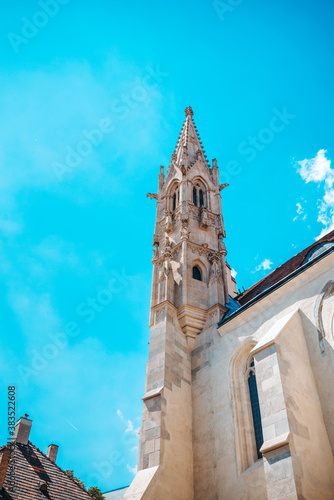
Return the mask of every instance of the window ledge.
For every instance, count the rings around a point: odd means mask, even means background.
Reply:
[[[273,439],[264,442],[259,451],[263,454],[273,451],[277,449],[285,446],[289,444],[289,442],[290,432],[283,434]]]

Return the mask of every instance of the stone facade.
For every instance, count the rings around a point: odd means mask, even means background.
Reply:
[[[209,167],[193,119],[192,108],[187,108],[185,121],[166,176],[161,166],[158,194],[148,194],[157,201],[157,215],[154,235],[153,274],[150,324],[151,332],[140,438],[138,473],[123,498],[127,500],[187,500],[334,499],[334,386],[332,382],[334,374],[334,233],[327,239],[328,243],[313,259],[307,258],[273,286],[258,293],[247,303],[244,297],[239,301],[229,266],[226,262],[225,235],[220,196],[219,174],[216,161]],[[251,372],[256,378],[261,438],[258,437],[248,382]]]

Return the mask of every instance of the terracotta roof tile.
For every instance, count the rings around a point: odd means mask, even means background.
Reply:
[[[39,449],[30,442],[26,445],[17,442],[11,456],[11,462],[15,467],[15,492],[10,492],[9,475],[9,468],[7,472],[4,484],[4,488],[0,493],[0,498],[5,500],[92,500],[92,497],[73,480],[66,475],[65,472],[47,458]],[[41,481],[45,481],[48,485],[47,492],[43,493],[39,488]]]

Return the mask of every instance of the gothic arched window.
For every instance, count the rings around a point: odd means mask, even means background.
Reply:
[[[175,210],[179,203],[179,189],[177,188],[174,193],[173,196],[173,211]]]
[[[194,266],[192,270],[192,275],[193,279],[195,279],[201,281],[202,281],[201,271],[200,270],[198,266]]]
[[[193,189],[193,204],[197,206],[197,190],[195,186]]]
[[[202,182],[196,182],[196,183],[193,188],[193,204],[200,207],[207,206],[206,193],[205,189]]]
[[[199,191],[199,207],[202,207],[204,204],[204,198],[203,191],[201,188]]]
[[[262,456],[260,449],[263,443],[263,433],[262,428],[260,408],[255,374],[254,360],[253,359],[250,365],[250,370],[248,376],[248,382],[250,398],[252,414],[256,446],[257,454],[258,458],[261,458]]]

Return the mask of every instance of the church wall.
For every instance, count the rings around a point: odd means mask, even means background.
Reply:
[[[331,254],[309,268],[217,330],[214,326],[197,336],[195,348],[192,352],[192,364],[194,460],[195,500],[211,498],[242,499],[267,499],[266,478],[263,459],[258,460],[245,470],[240,471],[238,459],[238,447],[243,445],[238,436],[238,424],[235,420],[235,402],[232,392],[231,361],[237,350],[251,340],[255,344],[261,340],[277,322],[281,318],[299,307],[304,343],[309,355],[307,377],[314,390],[313,396],[318,402],[318,408],[310,419],[310,426],[312,421],[314,436],[318,433],[319,439],[324,444],[315,445],[314,450],[318,463],[318,476],[323,478],[323,489],[318,489],[325,498],[330,498],[328,476],[332,466],[334,443],[334,387],[332,383],[334,372],[333,341],[333,331],[327,331],[322,348],[319,339],[318,316],[319,304],[325,285],[334,280],[334,258]],[[316,498],[302,472],[312,469],[312,445],[298,435],[296,438],[305,457],[310,455],[309,463],[302,455],[299,464],[293,463],[297,491],[302,490],[305,498]],[[330,308],[327,301],[323,323],[328,326],[333,324],[334,307]],[[289,389],[289,377],[284,382],[285,387]],[[326,435],[328,435],[331,446],[326,444]],[[276,498],[289,498],[283,495]],[[315,424],[319,421],[318,431]],[[286,456],[287,465],[290,459]]]
[[[241,345],[237,337],[220,337],[217,328],[213,326],[200,334],[200,343],[192,352],[193,398],[193,419],[195,500],[220,499],[240,499],[259,500],[267,498],[262,460],[256,463],[242,474],[238,474],[236,440],[230,379],[230,362],[232,353]]]

